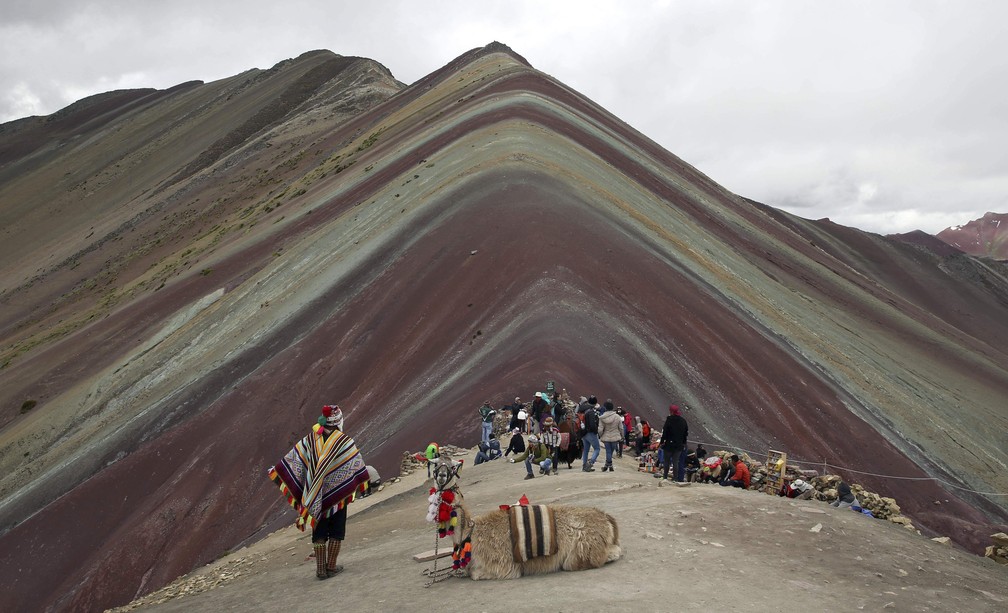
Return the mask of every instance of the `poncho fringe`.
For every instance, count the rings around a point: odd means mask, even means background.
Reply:
[[[295,445],[282,460],[268,471],[269,478],[278,485],[282,494],[298,515],[296,525],[303,532],[307,524],[314,528],[319,520],[328,516],[350,503],[359,495],[367,491],[369,478],[363,458],[350,437],[336,430],[325,440],[320,433],[311,433]]]

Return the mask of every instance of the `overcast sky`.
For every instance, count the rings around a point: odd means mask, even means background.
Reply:
[[[357,0],[350,2],[295,0],[0,0],[0,121],[53,112],[87,95],[121,88],[166,87],[194,79],[212,81],[321,48],[378,60],[402,82],[411,83],[466,51],[497,40],[510,46],[537,68],[575,88],[732,191],[812,219],[824,218],[882,234],[920,229],[933,233],[981,216],[987,211],[1008,212],[1008,7],[1008,2],[866,1],[668,1],[662,2]]]

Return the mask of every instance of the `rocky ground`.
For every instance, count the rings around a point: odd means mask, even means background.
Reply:
[[[925,538],[894,524],[814,501],[798,502],[754,492],[708,485],[677,486],[636,470],[636,461],[629,456],[616,460],[614,473],[561,469],[559,475],[524,480],[524,467],[501,461],[463,468],[461,489],[477,515],[526,495],[534,503],[594,505],[618,518],[624,558],[601,569],[551,576],[526,577],[512,582],[481,581],[455,577],[426,588],[422,571],[434,564],[414,562],[413,555],[435,548],[434,526],[425,521],[427,491],[426,472],[416,471],[353,504],[341,560],[347,569],[337,577],[323,581],[315,578],[309,535],[290,527],[178,580],[170,586],[116,611],[305,610],[321,606],[357,611],[400,611],[441,606],[485,611],[517,606],[564,611],[609,609],[634,603],[680,609],[752,611],[803,610],[1003,611],[1008,605],[1008,567]],[[451,549],[447,539],[438,546]]]

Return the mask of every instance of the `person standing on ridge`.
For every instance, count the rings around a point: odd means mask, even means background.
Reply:
[[[582,470],[585,472],[592,472],[595,470],[593,466],[598,457],[600,450],[600,446],[598,434],[599,419],[596,406],[592,403],[596,398],[592,395],[589,399],[583,415],[583,420],[581,423],[581,436],[583,445],[582,460]],[[588,457],[590,447],[593,451],[592,457],[589,461]]]
[[[621,417],[614,409],[613,403],[611,399],[607,399],[603,406],[602,414],[599,418],[599,430],[598,437],[605,447],[605,452],[606,460],[602,471],[613,472],[613,465],[612,460],[623,438],[623,421]]]
[[[541,392],[535,392],[533,401],[531,405],[531,413],[533,421],[533,431],[536,435],[541,433],[541,423],[544,417],[544,413],[548,405]]]
[[[494,417],[496,412],[492,407],[488,399],[478,410],[481,417],[481,423],[482,429],[481,438],[481,442],[487,444],[489,443],[489,437],[492,432]]]
[[[343,413],[337,405],[326,405],[312,432],[295,445],[268,473],[298,514],[296,526],[304,532],[306,524],[312,526],[312,543],[316,560],[316,574],[319,579],[326,579],[342,571],[344,567],[336,563],[345,533],[348,504],[368,490],[369,474],[366,465],[353,439],[343,432]]]
[[[678,480],[679,468],[682,452],[685,447],[688,436],[688,425],[684,417],[682,417],[680,408],[676,405],[670,405],[669,414],[664,423],[659,444],[663,452],[662,474],[655,473],[655,478],[668,479],[670,464],[674,466],[673,479]]]

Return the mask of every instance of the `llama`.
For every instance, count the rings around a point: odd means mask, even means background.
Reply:
[[[464,570],[473,580],[494,579],[512,579],[527,575],[551,573],[563,570],[575,571],[601,567],[620,558],[622,553],[616,520],[610,515],[593,507],[550,506],[556,525],[557,552],[518,562],[514,561],[509,514],[506,509],[499,509],[474,518],[465,506],[462,494],[455,488],[455,507],[458,518],[458,527],[452,537],[457,547],[468,538],[471,543],[471,558]]]
[[[570,470],[573,463],[581,460],[583,451],[582,442],[578,430],[576,420],[569,415],[566,418],[558,423],[557,426],[561,434],[567,433],[568,437],[568,445],[567,449],[561,449],[557,450],[556,461],[557,465],[565,462]]]
[[[456,483],[463,463],[441,454],[431,465],[435,487],[431,491],[428,521],[438,521],[440,536],[452,535],[454,547],[453,567],[438,571],[436,558],[434,568],[423,571],[431,580],[428,586],[451,576],[469,575],[473,580],[517,578],[526,575],[550,573],[562,570],[582,570],[600,567],[622,556],[616,519],[601,510],[589,507],[552,506],[524,507],[515,510],[515,530],[524,537],[512,540],[512,510],[508,505],[474,519]]]

